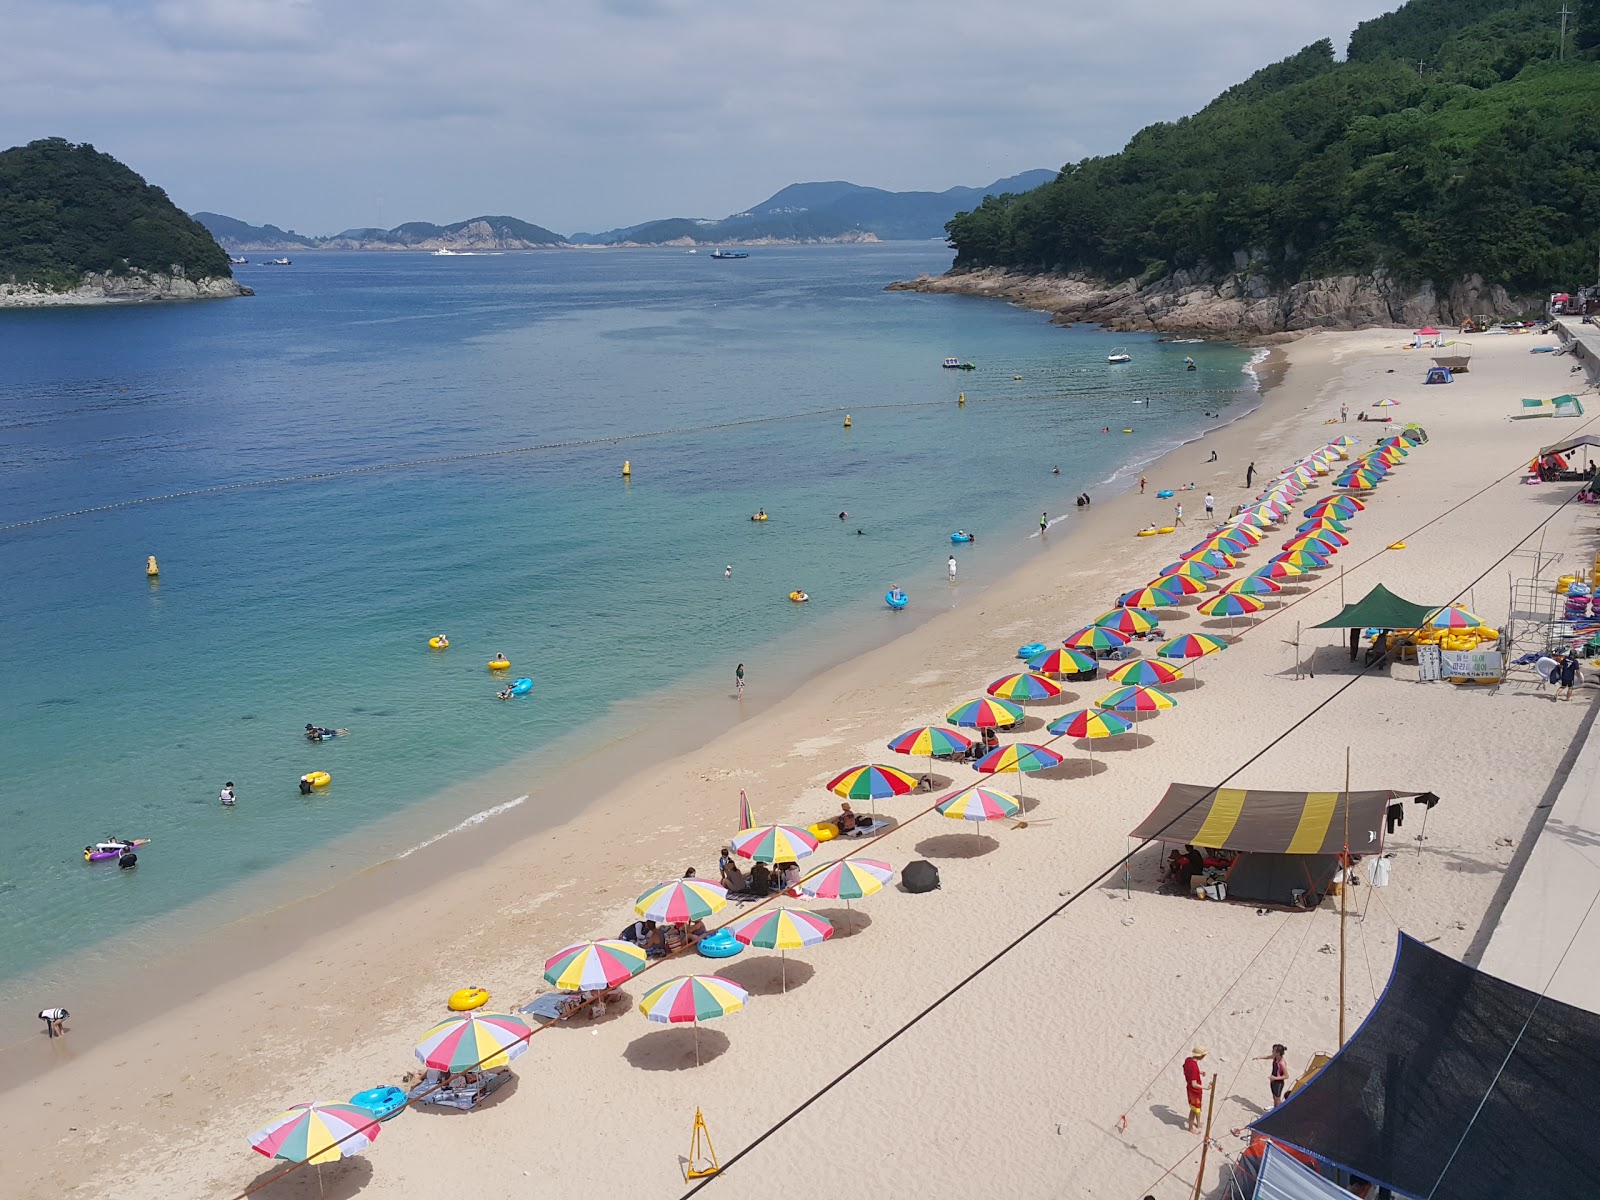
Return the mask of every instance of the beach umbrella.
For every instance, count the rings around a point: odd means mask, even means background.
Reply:
[[[1343,520],[1365,509],[1365,502],[1347,495],[1335,495],[1320,499],[1305,509],[1307,517],[1320,517],[1331,510]]]
[[[782,989],[786,994],[786,951],[818,944],[834,936],[834,927],[826,918],[805,910],[780,906],[757,912],[732,924],[729,928],[739,942],[758,948],[779,950]]]
[[[565,948],[545,961],[544,977],[547,982],[564,991],[603,991],[621,984],[642,969],[648,961],[647,952],[641,947],[622,940],[602,940],[576,943]]]
[[[1271,577],[1253,574],[1235,580],[1224,586],[1223,593],[1241,593],[1249,595],[1269,594],[1281,591],[1281,584]]]
[[[1235,520],[1235,527],[1240,529],[1249,527],[1266,528],[1274,524],[1274,517],[1269,513],[1257,508],[1253,508],[1241,512]]]
[[[1233,620],[1239,617],[1258,613],[1265,607],[1264,603],[1250,596],[1234,592],[1223,592],[1199,606],[1199,611],[1209,616],[1223,616],[1228,618],[1230,632]]]
[[[692,878],[684,878],[659,884],[639,896],[634,909],[639,916],[667,924],[689,924],[706,918],[726,906],[726,890],[719,885]]]
[[[1170,590],[1151,587],[1146,587],[1127,592],[1118,598],[1117,605],[1126,607],[1153,608],[1177,607],[1181,595]]]
[[[1015,817],[1021,812],[1021,804],[1019,800],[1007,793],[995,790],[982,785],[978,785],[967,789],[943,801],[936,806],[938,812],[947,817],[977,822]]]
[[[1333,440],[1331,444],[1342,448],[1360,444],[1360,439],[1350,434],[1345,434]]]
[[[378,1135],[381,1127],[372,1112],[358,1105],[336,1102],[309,1102],[295,1105],[247,1137],[252,1148],[264,1156],[299,1163],[311,1163],[317,1167],[319,1193],[322,1189],[321,1165],[365,1150]]]
[[[640,1001],[639,1008],[648,1020],[659,1023],[692,1023],[695,1029],[696,1066],[700,1064],[698,1048],[698,1025],[700,1021],[717,1018],[742,1009],[748,997],[747,991],[729,979],[712,975],[689,975],[668,980],[649,990]]]
[[[1129,638],[1111,629],[1096,625],[1089,625],[1077,631],[1063,640],[1063,645],[1068,648],[1094,652],[1119,649],[1127,644]]]
[[[1211,653],[1227,649],[1229,643],[1207,634],[1184,634],[1172,639],[1160,647],[1156,652],[1159,657],[1169,659],[1195,660]]]
[[[1108,674],[1108,680],[1119,685],[1132,686],[1163,686],[1177,681],[1184,676],[1181,670],[1157,659],[1138,658],[1126,662]]]
[[[972,745],[972,740],[955,730],[940,726],[929,726],[910,730],[889,741],[888,748],[893,752],[908,755],[924,755],[928,757],[930,773],[936,756],[964,756]]]
[[[1272,561],[1285,563],[1311,571],[1328,568],[1331,551],[1327,554],[1319,554],[1307,549],[1298,549],[1291,551],[1286,551],[1274,556]]]
[[[1009,727],[1018,723],[1023,719],[1023,710],[1017,705],[1002,699],[985,697],[967,701],[950,710],[946,715],[947,720],[958,727],[991,728]]]
[[[1134,607],[1121,607],[1105,613],[1095,619],[1095,625],[1112,630],[1127,637],[1144,634],[1157,627],[1160,619],[1153,613]]]
[[[1191,576],[1163,576],[1150,583],[1150,587],[1186,595],[1192,595],[1207,591],[1206,582]]]
[[[1375,488],[1382,480],[1382,476],[1370,471],[1357,470],[1344,473],[1336,480],[1334,486],[1345,488],[1367,490]]]
[[[1282,550],[1287,551],[1305,549],[1317,554],[1330,554],[1348,544],[1348,539],[1327,529],[1298,535],[1282,544]]]
[[[1208,581],[1216,578],[1219,573],[1218,569],[1197,559],[1183,559],[1162,567],[1161,576],[1180,576]]]
[[[1218,551],[1236,559],[1256,545],[1260,539],[1249,539],[1235,529],[1216,533],[1200,544],[1204,549]]]
[[[781,825],[770,825],[740,832],[731,839],[729,845],[735,854],[756,861],[769,863],[794,862],[815,852],[818,846],[818,840],[805,829]]]
[[[973,764],[974,769],[982,774],[1011,773],[1024,774],[1051,769],[1062,764],[1064,758],[1059,753],[1044,746],[1030,743],[1014,743],[999,747],[985,755]],[[1021,802],[1021,788],[1019,779],[1019,802]]]
[[[1298,565],[1275,559],[1265,564],[1251,573],[1253,577],[1277,579],[1291,578],[1306,574],[1306,569]]]
[[[740,793],[739,816],[739,830],[749,829],[755,825],[749,802],[745,791],[741,788]]]
[[[476,1069],[491,1069],[505,1065],[525,1052],[534,1030],[521,1018],[508,1014],[479,1011],[453,1014],[427,1031],[415,1046],[414,1053],[424,1066],[453,1075]]]
[[[1349,527],[1345,520],[1335,515],[1336,510],[1330,510],[1323,515],[1312,517],[1302,522],[1296,528],[1296,532],[1301,534],[1314,533],[1321,531],[1333,532],[1343,535],[1349,533]]]
[[[845,902],[847,913],[852,913],[850,902],[881,890],[893,878],[894,870],[887,862],[854,858],[847,858],[834,862],[802,880],[798,886],[804,895],[818,899],[840,899]]]
[[[895,767],[867,764],[848,769],[828,782],[827,789],[842,798],[854,800],[874,800],[906,794],[915,790],[919,783],[917,778]]]
[[[1046,699],[1060,696],[1064,690],[1058,683],[1044,675],[1029,671],[1005,676],[992,682],[986,690],[989,694],[1017,702]]]
[[[1221,528],[1212,537],[1221,537],[1241,539],[1252,545],[1259,543],[1265,535],[1263,531],[1250,524],[1234,524]]]
[[[1481,618],[1467,610],[1452,605],[1441,609],[1429,616],[1424,622],[1425,626],[1437,629],[1454,629],[1475,628],[1484,624]]]
[[[1122,735],[1132,730],[1132,723],[1111,710],[1099,710],[1091,708],[1071,712],[1051,723],[1047,728],[1051,734],[1079,739],[1097,739]]]
[[[1146,686],[1129,686],[1119,688],[1094,702],[1097,707],[1123,713],[1134,713],[1157,712],[1177,706],[1177,700],[1160,689]]]
[[[1385,397],[1375,402],[1370,406],[1374,407],[1385,408],[1398,406],[1399,402],[1389,397]]]
[[[1185,559],[1203,563],[1219,571],[1236,569],[1240,564],[1237,558],[1218,547],[1198,546],[1181,557]]]
[[[1028,669],[1044,674],[1053,675],[1073,675],[1097,671],[1098,667],[1097,661],[1091,656],[1079,651],[1061,647],[1044,653],[1028,660]]]

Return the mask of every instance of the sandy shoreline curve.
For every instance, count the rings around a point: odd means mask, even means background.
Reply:
[[[939,864],[944,887],[924,896],[890,889],[858,903],[832,943],[788,956],[785,994],[771,956],[748,952],[720,970],[752,990],[750,1007],[700,1031],[705,1066],[695,1069],[687,1030],[650,1027],[629,1005],[540,1034],[516,1065],[518,1084],[472,1115],[404,1112],[364,1156],[324,1171],[329,1196],[412,1196],[464,1185],[485,1195],[601,1190],[618,1196],[677,1195],[695,1107],[701,1107],[726,1160],[1126,850],[1126,835],[1172,781],[1215,783],[1259,753],[1241,778],[1251,787],[1336,788],[1349,750],[1355,786],[1431,790],[1444,797],[1421,844],[1403,827],[1391,887],[1365,890],[1351,932],[1348,1016],[1358,1022],[1383,984],[1397,926],[1460,958],[1479,943],[1512,859],[1587,711],[1517,678],[1495,689],[1416,683],[1403,667],[1348,688],[1337,636],[1304,631],[1379,581],[1417,601],[1443,603],[1483,573],[1464,601],[1496,625],[1506,616],[1504,555],[1548,517],[1544,546],[1570,570],[1593,557],[1591,514],[1554,510],[1557,489],[1520,487],[1514,472],[1543,441],[1593,428],[1590,421],[1506,421],[1516,397],[1570,390],[1565,364],[1527,353],[1530,338],[1478,338],[1472,372],[1450,388],[1420,388],[1420,368],[1395,330],[1313,335],[1274,351],[1260,373],[1284,372],[1253,413],[1145,467],[1151,486],[1099,501],[1064,531],[1032,542],[1028,559],[911,631],[817,675],[748,721],[609,790],[568,821],[497,848],[490,821],[450,838],[481,858],[345,922],[305,923],[291,948],[255,946],[249,921],[230,927],[229,979],[198,984],[178,959],[161,965],[162,1012],[94,1044],[95,1014],[67,1002],[85,1037],[22,1046],[0,1069],[37,1080],[0,1098],[6,1126],[20,1143],[50,1150],[0,1164],[0,1192],[21,1196],[230,1196],[273,1174],[243,1137],[287,1104],[396,1081],[450,989],[482,984],[504,1009],[533,997],[544,957],[575,938],[614,935],[639,891],[692,865],[710,875],[745,788],[759,820],[814,820],[837,807],[820,783],[854,762],[896,760],[882,744],[904,728],[929,722],[1012,667],[1021,642],[1059,640],[1199,538],[1206,489],[1226,508],[1246,498],[1245,463],[1268,475],[1340,431],[1370,439],[1377,426],[1324,424],[1387,393],[1432,435],[1375,494],[1335,566],[1186,680],[1176,709],[1142,725],[1134,746],[1095,752],[1063,742],[1069,768],[1021,785],[1032,805],[1024,829],[961,826],[921,812],[927,796],[884,806],[901,825],[871,851],[898,867],[917,857]],[[1243,1125],[1265,1102],[1264,1045],[1285,1040],[1296,1070],[1337,1024],[1329,911],[1292,915],[1155,894],[1155,856],[1145,854],[1120,886],[1096,889],[790,1123],[709,1192],[778,1179],[958,1195],[982,1185],[1014,1196],[1093,1195],[1187,1195],[1194,1168],[1157,1178],[1196,1145],[1172,1120],[1183,1093],[1172,1057],[1200,1038],[1210,1044],[1225,1128]],[[1152,493],[1193,479],[1178,535],[1136,540],[1134,531],[1173,512]],[[1005,1154],[981,1153],[992,1132],[947,1121],[957,1105],[989,1111],[1011,1137]],[[266,1190],[266,1196],[317,1196],[315,1177],[305,1171]],[[1065,705],[1031,706],[1023,734],[1032,740]],[[1215,631],[1188,605],[1168,625],[1173,632]],[[656,968],[640,985],[696,968],[693,962]],[[975,782],[969,770],[941,765],[942,782]],[[848,1154],[820,1154],[847,1129]],[[1074,688],[1076,708],[1108,687]]]

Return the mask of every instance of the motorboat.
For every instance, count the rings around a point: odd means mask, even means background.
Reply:
[[[287,257],[273,259],[268,261],[265,265],[284,266],[292,265],[292,261]]]
[[[729,251],[718,248],[713,250],[710,257],[714,259],[745,259],[749,257],[748,252],[734,251]]]
[[[949,357],[943,361],[942,366],[945,369],[954,369],[971,371],[975,369],[975,365],[971,362],[964,362],[957,358],[953,357]]]
[[[248,265],[248,259],[244,257],[238,257],[230,255],[229,258],[230,265]]]
[[[1115,348],[1106,360],[1110,364],[1120,364],[1127,363],[1132,361],[1132,356],[1121,348]]]

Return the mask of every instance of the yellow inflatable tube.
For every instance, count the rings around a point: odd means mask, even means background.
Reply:
[[[834,839],[838,834],[837,828],[833,823],[819,822],[808,827],[808,831],[819,843]]]
[[[797,590],[790,593],[788,598],[795,603],[806,603],[809,599],[809,594]]]
[[[470,987],[457,990],[448,997],[447,1004],[449,1010],[459,1012],[471,1011],[483,1007],[490,998],[488,990],[477,987]]]
[[[441,650],[449,647],[450,643],[446,637],[441,635],[433,637],[428,640],[429,647],[436,650]]]
[[[488,669],[493,670],[504,670],[509,669],[511,665],[510,661],[502,658],[498,658],[489,661],[487,664]]]
[[[302,776],[302,781],[307,782],[314,787],[318,787],[327,786],[331,781],[331,776],[327,771],[314,771]]]

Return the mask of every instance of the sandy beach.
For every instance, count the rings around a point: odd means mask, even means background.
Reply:
[[[1338,632],[1309,630],[1379,582],[1419,603],[1461,602],[1498,627],[1508,614],[1508,581],[1534,573],[1521,544],[1539,545],[1546,577],[1587,569],[1595,551],[1591,509],[1559,506],[1573,488],[1522,486],[1519,474],[1539,445],[1593,428],[1593,419],[1508,421],[1518,398],[1577,390],[1568,358],[1529,354],[1532,336],[1477,336],[1471,371],[1446,388],[1421,386],[1426,360],[1397,329],[1313,335],[1274,351],[1260,410],[1149,467],[1149,491],[1108,498],[1040,541],[1032,561],[1000,580],[961,579],[958,603],[899,639],[772,698],[752,670],[749,721],[604,793],[565,823],[506,845],[477,830],[478,861],[428,873],[428,851],[406,862],[424,877],[341,919],[342,889],[226,929],[217,942],[148,967],[128,988],[165,998],[159,1014],[90,1044],[93,1028],[118,1022],[63,998],[83,1039],[39,1040],[0,1065],[12,1081],[0,1113],[21,1153],[0,1161],[0,1194],[23,1197],[232,1197],[283,1170],[250,1151],[245,1135],[294,1102],[346,1097],[415,1069],[411,1048],[456,987],[486,986],[499,1012],[534,998],[544,958],[575,939],[615,936],[644,888],[693,867],[712,878],[744,788],[758,820],[809,823],[838,809],[823,783],[857,762],[927,767],[883,748],[1015,668],[1020,643],[1056,643],[1202,537],[1207,489],[1223,512],[1248,498],[1246,464],[1268,476],[1342,432],[1370,441],[1388,428],[1355,420],[1383,395],[1431,435],[1375,492],[1331,570],[1292,584],[1226,652],[1208,657],[1174,692],[1180,704],[1103,749],[1057,740],[1065,768],[995,785],[1028,797],[1026,824],[966,825],[926,811],[937,796],[979,780],[967,767],[941,765],[935,792],[885,803],[896,825],[865,852],[897,867],[924,858],[941,868],[941,890],[914,896],[893,887],[853,905],[815,904],[839,929],[831,943],[788,955],[784,993],[776,955],[751,950],[715,969],[751,990],[748,1007],[699,1030],[700,1067],[690,1030],[648,1024],[633,1006],[648,985],[710,966],[698,957],[659,963],[624,989],[633,1002],[541,1031],[514,1066],[516,1079],[479,1111],[407,1110],[358,1158],[270,1183],[264,1197],[575,1194],[678,1196],[697,1106],[724,1162],[777,1128],[705,1191],[713,1196],[771,1184],[966,1195],[1182,1197],[1192,1188],[1200,1141],[1185,1130],[1180,1060],[1199,1041],[1219,1082],[1208,1190],[1245,1142],[1229,1134],[1270,1105],[1263,1054],[1286,1042],[1291,1074],[1338,1043],[1337,903],[1307,914],[1157,895],[1154,847],[1098,888],[1085,886],[1129,851],[1128,833],[1175,782],[1319,791],[1350,787],[1438,793],[1422,842],[1418,814],[1395,833],[1392,884],[1356,889],[1348,926],[1346,1021],[1353,1031],[1385,982],[1398,928],[1471,963],[1482,953],[1507,890],[1508,871],[1568,762],[1590,703],[1560,703],[1526,670],[1491,688],[1419,683],[1411,664],[1355,677]],[[1043,723],[1110,690],[1100,680],[1030,709],[1023,737],[1048,742]],[[1132,535],[1174,511],[1155,491],[1192,482],[1180,531],[1164,538]],[[1227,632],[1189,603],[1162,623],[1172,632]],[[1262,564],[1285,535],[1269,535],[1245,566]],[[381,867],[359,887],[384,889]]]

